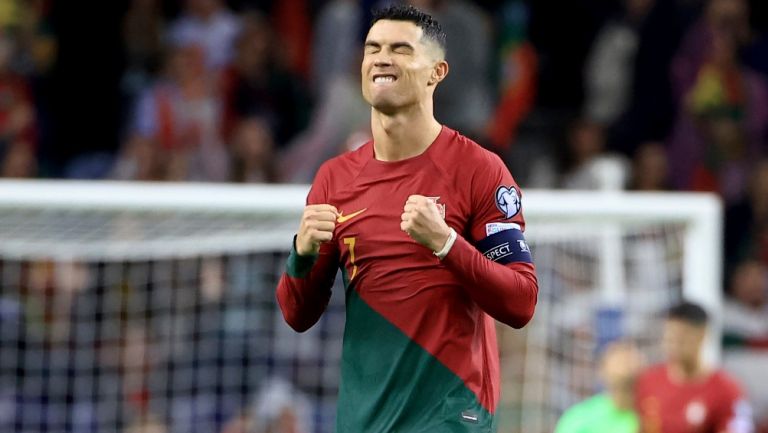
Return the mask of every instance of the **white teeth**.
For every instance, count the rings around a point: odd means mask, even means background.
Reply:
[[[395,81],[395,77],[393,76],[379,76],[374,78],[374,83],[390,83]]]

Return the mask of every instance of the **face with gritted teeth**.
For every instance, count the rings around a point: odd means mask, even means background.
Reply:
[[[362,80],[362,90],[365,100],[375,109],[386,114],[393,114],[402,108],[417,104],[432,96],[435,86],[447,74],[447,65],[443,59],[443,54],[438,45],[432,41],[424,38],[422,29],[415,24],[407,21],[379,20],[371,27],[366,39],[361,72]]]

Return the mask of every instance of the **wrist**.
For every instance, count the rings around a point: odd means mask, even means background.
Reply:
[[[314,256],[317,254],[310,249],[305,249],[302,243],[299,242],[298,236],[294,236],[293,250],[298,256],[303,257],[309,257]]]
[[[449,239],[451,235],[451,227],[446,227],[444,232],[437,236],[430,247],[433,252],[437,252],[443,249]]]
[[[433,254],[442,260],[449,253],[453,246],[458,236],[457,232],[452,228],[450,228],[448,236],[441,249],[439,250],[435,250]]]
[[[294,236],[293,247],[286,262],[286,272],[290,277],[299,278],[304,278],[311,270],[318,256],[312,254],[306,255],[301,255],[296,248],[297,243],[296,240],[296,236]]]

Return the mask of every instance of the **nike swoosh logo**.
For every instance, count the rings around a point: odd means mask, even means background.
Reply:
[[[339,223],[343,223],[361,214],[367,210],[367,208],[363,209],[355,212],[348,215],[343,215],[343,211],[337,218],[337,222]]]

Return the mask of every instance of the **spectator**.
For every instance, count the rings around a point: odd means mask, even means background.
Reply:
[[[434,105],[437,120],[445,124],[450,124],[458,131],[472,138],[482,138],[485,127],[490,117],[491,97],[490,91],[491,87],[489,67],[491,63],[491,20],[482,9],[470,2],[463,0],[410,0],[412,5],[429,13],[440,23],[448,38],[446,59],[450,67],[450,72],[435,95]]]
[[[233,156],[232,169],[233,181],[240,182],[270,183],[276,181],[278,177],[276,170],[274,155],[274,144],[271,132],[266,123],[257,118],[244,119],[236,129],[233,135],[232,152]]]
[[[233,48],[233,43],[240,30],[240,24],[237,16],[228,10],[222,0],[185,0],[185,7],[183,13],[175,22],[171,23],[168,33],[168,42],[172,45],[186,45],[195,44],[202,47],[206,66],[209,70],[215,71],[227,66],[232,60],[234,55]]]
[[[516,137],[519,126],[532,109],[535,101],[538,72],[538,55],[534,46],[527,38],[530,13],[528,6],[521,0],[504,1],[499,16],[500,47],[499,58],[499,71],[500,79],[498,85],[500,99],[487,129],[489,142],[498,150],[508,149]]]
[[[123,180],[133,180],[146,181],[157,180],[160,178],[159,165],[159,153],[155,142],[152,140],[139,134],[133,134],[126,142],[117,157],[110,177],[114,179]]]
[[[137,70],[150,73],[159,67],[162,53],[162,33],[164,25],[160,3],[156,0],[132,0],[123,19],[123,38],[126,52],[127,68],[131,70]]]
[[[161,177],[170,180],[225,181],[228,177],[228,160],[221,133],[222,108],[211,74],[204,69],[202,48],[193,44],[174,47],[167,61],[166,76],[144,92],[137,106],[132,133],[157,143],[163,167]]]
[[[768,128],[768,90],[762,78],[742,65],[738,57],[738,48],[749,28],[745,20],[746,4],[744,0],[711,0],[704,17],[688,34],[674,62],[673,69],[673,85],[681,108],[670,141],[670,163],[673,185],[678,188],[720,192],[729,204],[739,199],[744,192],[747,174],[752,163],[762,155]]]
[[[164,23],[160,4],[158,0],[132,0],[123,19],[123,43],[125,52],[126,68],[123,78],[122,86],[127,98],[127,104],[133,105],[134,99],[150,82],[151,76],[159,70],[162,64],[162,57],[163,51],[162,46]]]
[[[674,62],[672,73],[676,92],[679,98],[695,78],[702,65],[708,62],[713,44],[713,39],[719,33],[725,34],[732,38],[737,47],[742,45],[748,40],[751,30],[749,19],[749,5],[747,0],[706,0],[706,5],[702,14],[686,33]]]
[[[669,180],[669,170],[666,151],[662,143],[654,142],[647,142],[640,145],[635,153],[632,163],[632,173],[628,188],[637,191],[666,191],[670,189]]]
[[[735,264],[752,257],[756,258],[768,265],[768,159],[764,159],[756,165],[747,194],[741,201],[730,206],[726,209],[725,222],[725,250],[729,252],[726,258],[726,271],[730,271]]]
[[[596,123],[588,120],[580,119],[572,123],[567,130],[565,151],[559,157],[559,161],[543,159],[534,162],[535,166],[530,182],[536,187],[560,187],[568,189],[585,189],[620,190],[625,187],[628,176],[628,164],[622,156],[605,153],[605,133],[603,127]]]
[[[33,102],[28,80],[10,69],[14,54],[14,43],[6,34],[0,33],[0,161],[2,161],[2,176],[7,177],[29,177],[34,176],[36,163],[35,148],[37,135]]]
[[[291,72],[303,78],[310,76],[309,71],[312,39],[311,41],[312,25],[309,14],[309,2],[305,0],[281,0],[273,3],[271,21],[274,25],[275,31],[281,43],[281,54]]]
[[[239,413],[245,401],[254,391],[266,372],[265,361],[273,345],[257,335],[271,319],[272,295],[263,288],[259,257],[246,261],[239,257],[231,260],[214,256],[206,259],[171,284],[154,288],[156,301],[155,308],[168,309],[159,314],[154,328],[163,342],[166,355],[152,372],[150,392],[156,397],[149,402],[152,413],[165,414],[171,433],[205,433],[222,431],[225,424]]]
[[[304,396],[294,388],[291,384],[280,379],[271,379],[266,381],[258,394],[253,406],[244,416],[235,420],[234,424],[251,426],[253,433],[309,433],[308,423],[309,419],[309,404]],[[234,431],[231,426],[227,433]]]
[[[739,264],[734,270],[729,287],[729,296],[725,304],[723,316],[723,329],[725,344],[730,345],[763,346],[768,348],[768,266],[756,260],[749,260]]]
[[[339,69],[338,73],[327,82],[327,89],[321,91],[319,100],[313,112],[311,121],[307,129],[292,140],[287,147],[280,152],[279,163],[282,182],[310,182],[320,164],[325,160],[338,154],[352,149],[370,139],[370,107],[365,103],[360,94],[360,77],[357,63],[345,71]],[[356,51],[362,54],[362,45],[357,45]]]
[[[47,74],[54,65],[58,49],[58,43],[54,33],[55,29],[53,25],[52,0],[18,0],[5,3],[16,3],[16,9],[3,17],[12,21],[2,23],[11,34],[17,36],[18,51],[16,64],[23,73],[34,78],[39,78]]]
[[[151,417],[138,421],[137,421],[127,427],[126,433],[168,433],[169,429],[166,425],[155,418]]]
[[[19,345],[25,344],[24,327],[23,305],[9,296],[3,295],[0,299],[0,431],[10,431],[13,427],[14,417],[17,395],[20,391],[18,387],[18,379],[23,376],[23,360],[19,353]]]
[[[35,171],[37,175],[47,175],[58,172],[58,167],[52,166],[53,159],[58,150],[54,143],[55,139],[54,134],[59,131],[55,128],[57,121],[52,112],[57,102],[53,96],[56,95],[55,82],[56,64],[59,59],[57,33],[52,0],[16,0],[17,9],[5,16],[13,21],[7,28],[3,28],[3,33],[12,39],[15,45],[13,67],[16,72],[24,76],[28,85],[30,102],[33,111],[32,122],[34,129],[32,133],[33,152],[37,167]]]
[[[160,364],[160,358],[157,344],[149,329],[141,324],[130,322],[124,325],[124,331],[120,338],[120,351],[119,368],[121,372],[121,381],[122,395],[121,400],[125,406],[125,411],[131,418],[147,420],[149,413],[149,403],[153,397],[149,384],[149,373]]]
[[[314,112],[310,126],[291,143],[280,155],[280,171],[283,182],[310,182],[321,163],[327,159],[339,153],[339,147],[348,143],[352,137],[370,137],[370,123],[369,108],[360,95],[360,76],[339,76],[330,86],[325,98],[319,102]],[[352,147],[347,146],[344,150],[348,150]]]
[[[555,433],[637,433],[639,429],[639,423],[634,410],[634,382],[644,363],[643,356],[635,346],[628,343],[616,342],[606,347],[600,362],[600,375],[605,388],[604,392],[575,405],[566,411],[558,422]]]
[[[334,0],[325,4],[320,11],[316,20],[313,40],[312,73],[313,94],[320,99],[325,97],[335,79],[340,76],[345,76],[358,68],[359,64],[362,11],[357,1],[353,0]]]
[[[253,12],[243,17],[243,31],[236,40],[236,56],[233,65],[224,71],[222,83],[225,108],[224,117],[224,132],[228,138],[241,118],[257,116],[265,120],[271,129],[278,147],[282,147],[307,125],[310,109],[309,98],[299,79],[283,66],[277,50],[277,40],[268,21],[260,14]]]
[[[690,25],[690,16],[698,14],[702,2],[707,0],[674,0],[658,1],[654,0],[653,5],[636,28],[638,36],[636,49],[633,55],[633,66],[631,72],[630,95],[625,112],[613,123],[609,132],[608,147],[629,156],[634,154],[639,144],[648,141],[665,141],[669,135],[677,111],[670,82],[670,71],[672,62],[683,34]]]
[[[37,261],[18,264],[20,272],[17,282],[8,285],[18,298],[23,309],[19,311],[16,323],[0,323],[0,327],[15,325],[17,340],[5,362],[16,362],[15,379],[16,400],[10,416],[14,420],[9,431],[27,432],[56,431],[92,432],[85,425],[93,425],[95,418],[92,411],[85,409],[88,405],[79,389],[75,390],[70,381],[74,374],[71,339],[77,328],[71,319],[72,308],[76,297],[80,295],[88,283],[88,272],[84,264],[76,262],[51,262]],[[64,429],[67,416],[71,422],[69,431]],[[40,386],[41,381],[48,381],[47,385]],[[30,359],[34,359],[35,363],[30,365]],[[0,414],[0,428],[3,421]]]
[[[16,142],[5,150],[4,158],[0,167],[0,177],[13,178],[28,178],[35,177],[37,170],[37,162],[36,157],[31,148],[23,143]]]
[[[611,20],[600,30],[593,44],[587,59],[585,78],[586,99],[584,109],[586,117],[608,129],[624,113],[630,103],[634,69],[634,61],[639,42],[639,28],[656,0],[623,0],[624,11],[621,16]]]

